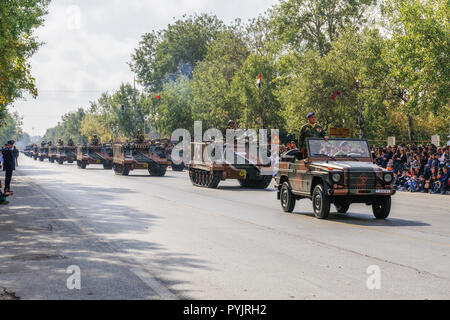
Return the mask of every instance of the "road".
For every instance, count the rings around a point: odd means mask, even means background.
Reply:
[[[298,201],[293,214],[282,211],[273,186],[264,191],[241,189],[236,181],[221,182],[218,189],[211,190],[192,186],[186,172],[173,172],[169,169],[165,177],[150,177],[146,171],[134,171],[127,177],[115,176],[112,170],[106,171],[99,166],[89,166],[86,170],[78,169],[74,163],[61,165],[36,161],[20,156],[20,168],[15,173],[14,195],[9,206],[0,208],[0,266],[0,287],[13,291],[23,299],[286,299],[450,299],[450,196],[398,193],[393,198],[391,216],[385,221],[374,220],[370,207],[360,204],[351,205],[348,215],[331,214],[328,220],[314,219],[310,200]],[[69,290],[66,286],[66,267],[77,264],[81,271],[81,290]],[[380,288],[368,289],[369,265],[379,269]]]

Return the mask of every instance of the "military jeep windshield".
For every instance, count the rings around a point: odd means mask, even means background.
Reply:
[[[314,157],[329,157],[331,158],[336,157],[343,158],[347,157],[352,158],[370,158],[370,153],[367,141],[366,140],[348,139],[331,139],[327,140],[314,138],[308,140],[308,152],[309,156]]]

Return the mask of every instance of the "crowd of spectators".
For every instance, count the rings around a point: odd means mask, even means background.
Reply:
[[[449,146],[443,147],[437,147],[432,144],[426,146],[406,145],[402,144],[397,146],[390,146],[378,148],[374,146],[371,150],[375,164],[393,171],[394,175],[394,189],[401,191],[420,192],[438,194],[446,194],[450,189],[450,168]]]

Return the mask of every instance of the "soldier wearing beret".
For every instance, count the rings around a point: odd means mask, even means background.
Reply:
[[[328,137],[325,131],[316,121],[315,113],[311,112],[305,117],[308,121],[308,123],[303,126],[300,131],[299,147],[305,153],[306,151],[306,138],[313,137],[320,137],[326,139],[324,140],[328,140]]]

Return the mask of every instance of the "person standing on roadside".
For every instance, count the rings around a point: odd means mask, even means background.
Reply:
[[[2,151],[3,158],[4,160],[3,171],[5,171],[5,183],[4,194],[7,194],[11,192],[10,187],[11,180],[12,178],[12,174],[15,169],[15,164],[16,164],[13,150],[13,146],[15,142],[13,140],[9,140],[11,141],[8,141],[6,146]]]
[[[18,166],[18,163],[19,151],[16,147],[15,145],[13,148],[13,154],[15,158],[15,165]]]

